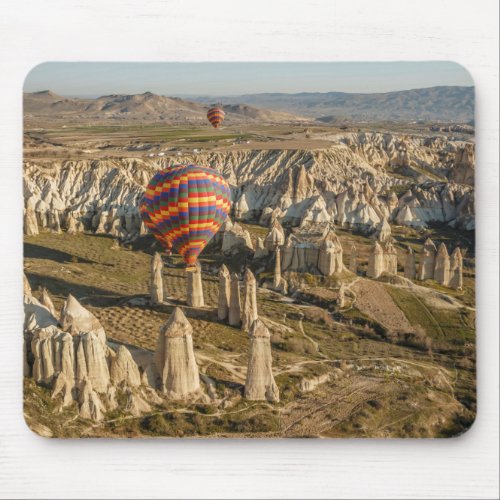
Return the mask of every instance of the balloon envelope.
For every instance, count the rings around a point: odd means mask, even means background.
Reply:
[[[220,106],[216,106],[211,108],[210,108],[207,113],[207,118],[214,128],[219,128],[223,121],[224,121],[225,113],[221,107]]]
[[[230,190],[224,178],[216,171],[210,168],[193,165],[177,165],[156,173],[148,185],[140,204],[140,212],[146,226],[164,247],[168,251],[174,247],[189,266],[193,266],[202,250],[219,229],[226,218],[230,208]]]

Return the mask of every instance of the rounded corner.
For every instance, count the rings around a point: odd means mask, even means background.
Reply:
[[[467,427],[462,429],[458,432],[454,434],[447,436],[447,439],[453,439],[451,440],[461,439],[468,434],[475,425],[477,420],[477,409],[474,413],[472,420],[469,422]]]
[[[23,79],[22,89],[23,93],[26,92],[25,89],[26,84],[28,79],[32,73],[40,67],[42,66],[50,63],[50,61],[43,61],[36,64],[28,70]]]
[[[51,430],[42,425],[42,427],[46,429],[51,433],[49,434],[45,433],[44,435],[42,428],[35,425],[32,425],[27,419],[27,417],[23,410],[23,421],[27,429],[34,435],[38,438],[47,439],[53,439],[54,437]]]
[[[453,60],[449,60],[448,62],[460,68],[467,75],[470,80],[470,86],[473,87],[475,94],[475,89],[476,87],[473,75],[472,74],[468,68],[463,64],[459,62]]]

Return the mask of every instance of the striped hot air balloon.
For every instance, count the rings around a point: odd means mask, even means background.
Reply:
[[[218,230],[226,218],[230,208],[230,190],[224,178],[217,172],[211,168],[194,165],[176,165],[156,173],[148,185],[140,204],[140,212],[145,224],[167,251],[173,248],[182,256],[190,271],[194,269],[198,256]]]
[[[225,114],[225,113],[222,108],[222,106],[214,106],[209,109],[207,113],[207,118],[208,120],[214,128],[219,128],[224,120]]]

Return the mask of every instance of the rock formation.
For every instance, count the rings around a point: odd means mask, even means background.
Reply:
[[[250,233],[239,224],[235,223],[231,228],[226,230],[223,234],[222,247],[222,252],[227,255],[228,255],[238,250],[244,249],[250,251],[254,250],[251,238]]]
[[[357,274],[357,266],[358,268],[357,260],[358,256],[356,246],[352,244],[349,265],[349,269],[352,273]]]
[[[74,355],[73,340],[70,334],[64,332],[53,325],[42,328],[38,328],[34,330],[31,342],[31,350],[34,359],[32,373],[35,382],[50,385],[56,375],[61,372],[74,384]]]
[[[266,400],[270,402],[279,402],[279,391],[274,379],[272,372],[272,362],[270,338],[269,330],[261,320],[257,319],[253,323],[250,329],[249,335],[250,339],[250,348],[248,366],[245,387],[245,398],[252,400]]]
[[[105,408],[97,393],[93,388],[91,381],[85,378],[82,381],[78,399],[79,407],[79,414],[81,418],[89,419],[97,422],[103,420],[104,416]]]
[[[405,259],[404,270],[404,275],[407,279],[414,280],[416,277],[416,271],[415,258],[414,253],[411,247],[408,246],[406,253]]]
[[[456,289],[462,289],[463,285],[463,276],[462,272],[463,266],[463,261],[462,254],[459,247],[456,247],[451,256],[450,263],[450,272],[449,287]]]
[[[281,252],[281,271],[307,272],[315,274],[320,273],[328,276],[343,271],[343,251],[338,237],[328,224],[319,226],[322,230],[318,231],[318,226],[302,227],[302,231],[295,234],[291,234],[286,240]]]
[[[243,285],[244,289],[243,296],[243,305],[241,311],[242,330],[248,332],[249,332],[251,326],[258,317],[257,304],[257,285],[255,277],[249,268],[247,268],[244,275]]]
[[[379,243],[375,241],[369,256],[367,276],[371,278],[376,278],[380,277],[385,270],[384,255],[383,249]]]
[[[33,209],[27,207],[24,214],[24,234],[27,236],[35,236],[39,234],[38,224],[37,220],[36,215]]]
[[[269,253],[267,249],[265,248],[264,241],[262,238],[258,237],[256,241],[254,256],[254,259],[258,259],[262,258],[267,257]]]
[[[285,241],[285,236],[284,231],[281,225],[278,220],[275,220],[271,228],[264,241],[265,248],[270,252],[272,252],[279,246],[283,245]]]
[[[81,333],[72,337],[75,350],[75,379],[78,384],[86,379],[90,381],[94,390],[99,393],[105,393],[110,383],[110,377],[106,354],[106,349],[101,340],[93,333]]]
[[[139,369],[132,357],[128,349],[122,345],[117,349],[116,353],[111,362],[110,375],[111,383],[116,386],[123,384],[129,387],[137,387],[141,385],[141,377]]]
[[[461,148],[457,149],[453,163],[453,167],[451,171],[450,179],[460,184],[466,184],[473,185],[475,176],[475,156],[474,145],[471,143],[467,143]]]
[[[346,291],[346,287],[344,283],[342,282],[339,289],[338,294],[337,304],[340,309],[344,308],[346,304],[345,299]]]
[[[78,231],[77,221],[76,220],[72,213],[70,212],[67,217],[66,224],[66,232],[69,234],[76,234]]]
[[[164,298],[163,281],[163,262],[160,253],[156,252],[155,253],[151,261],[151,281],[150,285],[151,303],[154,304],[158,304],[162,303]]]
[[[329,276],[335,273],[341,272],[343,269],[342,254],[342,248],[337,236],[335,235],[325,239],[320,246],[318,258],[318,268],[321,273],[326,276]]]
[[[448,286],[450,278],[450,260],[448,252],[446,246],[441,242],[435,259],[434,276],[434,280],[440,284],[444,286]]]
[[[48,309],[53,316],[57,318],[57,314],[54,306],[48,291],[46,287],[42,287],[42,293],[40,301],[40,303]]]
[[[32,292],[30,284],[25,273],[23,273],[23,294],[26,295],[31,296],[32,294]]]
[[[81,305],[73,295],[69,294],[67,299],[62,308],[59,321],[62,330],[69,332],[71,335],[75,335],[81,332],[92,333],[96,335],[104,346],[106,343],[106,337],[104,329],[96,317],[88,310]]]
[[[349,224],[372,232],[385,219],[409,226],[424,227],[430,222],[443,222],[460,229],[474,229],[473,179],[474,169],[474,144],[441,137],[405,136],[397,134],[360,132],[330,135],[331,147],[321,151],[297,150],[259,150],[212,152],[194,155],[188,160],[205,164],[216,164],[235,187],[235,213],[244,218],[259,217],[265,226],[277,220],[299,225],[304,221],[333,221],[340,225]],[[179,161],[176,153],[157,159],[109,159],[55,162],[50,159],[24,162],[25,210],[34,212],[39,227],[55,230],[60,214],[66,214],[66,226],[70,227],[72,218],[77,219],[81,229],[104,231],[126,239],[141,233],[141,220],[137,213],[137,207],[145,186],[155,170]],[[394,191],[409,182],[386,173],[382,169],[392,165],[403,165],[410,172],[416,167],[422,183],[414,183],[398,201]],[[223,244],[225,252],[240,238],[243,245],[252,248],[249,236],[241,227]],[[224,239],[224,235],[232,231],[229,219],[215,239]],[[448,179],[454,183],[435,182],[433,178],[437,174]],[[425,170],[435,175],[427,176]]]
[[[136,417],[140,416],[144,413],[151,412],[151,406],[140,396],[132,391],[133,390],[128,389],[126,393],[127,397],[127,401],[125,407],[125,411]]]
[[[169,319],[160,331],[155,353],[155,364],[158,384],[158,388],[171,399],[185,399],[200,389],[199,373],[193,349],[192,335],[193,331],[192,327],[180,308],[175,308]]]
[[[230,274],[228,269],[223,263],[218,274],[219,281],[218,290],[218,318],[221,322],[227,319],[229,314],[230,302],[231,285],[230,284]]]
[[[241,321],[241,305],[239,283],[239,279],[237,273],[232,273],[231,278],[230,301],[228,319],[229,325],[234,326],[239,326]]]
[[[25,315],[24,322],[24,328],[33,331],[37,328],[43,328],[49,326],[57,325],[57,321],[47,308],[40,303],[36,298],[29,294],[24,294],[23,303],[24,301],[24,311]]]
[[[391,236],[391,228],[386,218],[384,218],[381,222],[377,228],[376,236],[379,242],[385,242],[389,240]]]
[[[397,266],[398,262],[397,257],[397,251],[395,247],[391,241],[387,240],[383,245],[384,257],[384,271],[392,275],[397,275]]]
[[[282,280],[281,271],[281,255],[280,248],[276,246],[275,255],[275,262],[273,278],[273,288],[277,290],[280,286]]]
[[[420,260],[418,272],[418,279],[421,280],[433,279],[434,275],[435,262],[435,258],[437,250],[435,244],[429,237],[425,242],[423,246],[422,250],[420,254]]]
[[[187,304],[192,307],[204,307],[204,299],[202,281],[201,266],[198,261],[196,264],[196,270],[187,272]]]

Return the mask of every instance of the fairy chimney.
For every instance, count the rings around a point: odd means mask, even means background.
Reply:
[[[377,278],[381,276],[384,271],[384,253],[382,247],[376,240],[369,255],[367,276],[371,278]]]
[[[278,220],[275,220],[271,228],[264,241],[264,247],[269,251],[274,251],[276,247],[284,244],[285,240],[285,236],[284,231],[281,225]]]
[[[151,260],[151,279],[150,286],[151,304],[159,304],[163,302],[164,295],[163,284],[163,262],[160,253],[156,252],[155,253]]]
[[[244,289],[243,298],[243,304],[241,312],[242,330],[248,332],[254,321],[258,318],[257,303],[257,286],[255,277],[249,268],[247,268],[244,275],[243,285]]]
[[[184,399],[200,389],[199,372],[194,354],[192,337],[193,329],[180,308],[175,308],[165,325],[161,328],[157,343],[155,354],[155,365],[158,388],[171,399]]]
[[[73,295],[69,294],[67,299],[63,306],[60,314],[59,323],[63,330],[68,332],[73,336],[78,334],[81,332],[94,333],[104,346],[106,343],[106,337],[104,329],[98,319],[90,311],[83,307]]]
[[[24,215],[24,234],[28,236],[35,236],[39,234],[38,224],[35,211],[30,208],[26,208]]]
[[[379,242],[385,242],[389,240],[391,236],[391,228],[386,218],[384,218],[379,224],[377,228],[376,236]]]
[[[250,348],[247,373],[245,388],[245,398],[251,400],[277,402],[279,401],[279,390],[275,382],[272,371],[272,359],[271,352],[270,335],[269,331],[265,325],[260,319],[256,319],[251,326],[249,334],[250,340]]]
[[[275,262],[273,280],[273,288],[277,290],[280,286],[282,280],[281,273],[281,252],[279,247],[277,247],[275,251]]]
[[[456,289],[462,289],[463,285],[463,260],[462,253],[459,247],[456,247],[451,256],[450,263],[450,272],[449,287]]]
[[[397,275],[397,251],[395,247],[391,241],[387,241],[384,246],[384,270],[388,273],[393,275]]]
[[[106,348],[98,337],[93,333],[81,333],[73,337],[73,343],[75,347],[75,380],[80,383],[87,379],[91,382],[94,390],[99,393],[106,393],[110,382],[110,377],[108,365],[106,357]]]
[[[116,386],[123,384],[129,387],[137,387],[141,385],[141,375],[139,369],[130,352],[125,346],[120,345],[114,357],[111,362],[110,377],[112,384]]]
[[[198,261],[196,264],[196,270],[187,272],[187,304],[192,307],[204,307],[204,301],[201,270],[201,266]]]
[[[229,314],[230,300],[230,274],[228,268],[222,263],[218,276],[219,280],[218,291],[218,320],[223,321],[227,319]]]
[[[425,242],[421,251],[420,256],[420,260],[418,274],[418,279],[424,281],[422,280],[432,279],[434,276],[434,272],[436,251],[436,247],[433,241],[429,237]]]
[[[241,305],[239,285],[239,279],[237,274],[233,273],[231,277],[230,303],[228,317],[228,321],[229,325],[234,326],[239,326],[241,321]]]
[[[435,259],[434,276],[434,280],[441,284],[447,287],[450,279],[450,258],[446,246],[441,242]]]
[[[346,292],[346,287],[344,283],[345,282],[342,282],[339,289],[338,294],[337,304],[340,309],[344,308],[346,304],[345,298]]]
[[[48,291],[46,287],[42,287],[42,293],[40,301],[41,304],[46,307],[55,318],[57,318],[57,314],[51,298]]]

